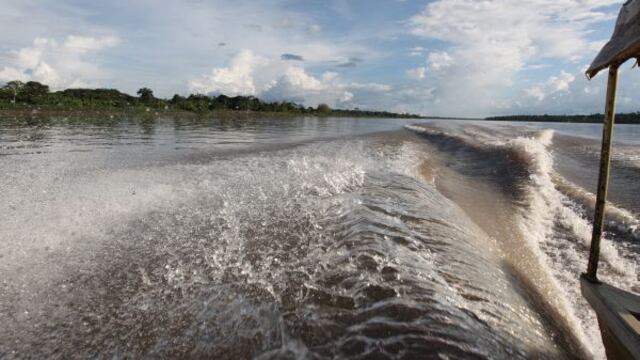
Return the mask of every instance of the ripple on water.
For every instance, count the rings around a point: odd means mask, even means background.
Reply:
[[[104,231],[101,239],[83,247],[81,237],[74,250],[52,253],[30,271],[46,271],[48,261],[63,264],[43,287],[24,289],[19,281],[5,285],[0,318],[5,325],[0,331],[0,353],[22,357],[87,357],[107,355],[117,357],[158,357],[271,358],[294,357],[324,358],[415,357],[430,354],[453,358],[555,358],[564,356],[542,320],[516,288],[497,255],[491,251],[491,240],[456,206],[416,176],[418,147],[402,143],[382,145],[370,140],[321,143],[290,150],[246,155],[230,160],[216,160],[202,165],[178,165],[181,183],[166,185],[185,188],[190,196],[172,206],[155,207]],[[17,304],[29,304],[29,315],[16,316]],[[167,169],[148,168],[149,174]],[[152,186],[154,179],[144,174]]]

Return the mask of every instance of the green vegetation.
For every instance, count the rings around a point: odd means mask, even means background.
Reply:
[[[349,110],[343,109],[331,109],[327,104],[320,104],[317,108],[307,107],[288,101],[270,102],[265,102],[253,96],[239,96],[231,97],[223,95],[216,96],[192,95],[186,97],[176,94],[170,99],[155,98],[152,90],[148,88],[141,88],[137,93],[137,97],[126,94],[114,89],[68,89],[60,91],[51,92],[48,86],[37,82],[30,81],[25,83],[18,81],[12,81],[5,84],[0,90],[0,114],[10,112],[18,113],[26,111],[38,110],[44,112],[76,111],[117,112],[135,113],[154,112],[188,112],[202,114],[213,112],[256,112],[301,115],[352,117],[422,118],[413,114],[400,114],[382,111],[366,111],[358,109]]]
[[[513,121],[536,122],[555,122],[578,123],[603,123],[604,119],[604,114],[592,114],[590,115],[519,115],[507,116],[487,117],[486,120],[503,121]],[[624,113],[616,114],[616,123],[625,124],[640,124],[640,112],[635,112],[633,113]]]

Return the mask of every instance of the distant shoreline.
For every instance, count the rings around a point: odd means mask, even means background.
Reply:
[[[602,124],[604,120],[604,114],[591,114],[589,115],[524,115],[504,116],[488,117],[484,119],[489,121],[522,122],[542,122],[565,123],[577,123]],[[621,113],[616,115],[615,122],[618,124],[635,124],[640,125],[640,113]]]
[[[328,113],[307,113],[264,111],[219,109],[197,112],[175,109],[139,108],[94,109],[90,108],[65,109],[35,107],[33,108],[9,109],[0,109],[0,120],[18,120],[28,118],[40,119],[47,118],[64,118],[75,119],[90,118],[94,119],[99,118],[117,119],[133,117],[137,118],[156,119],[162,117],[191,118],[217,117],[227,119],[238,119],[264,117],[269,118],[277,117],[286,119],[291,118],[309,117],[326,118],[384,118],[424,120],[430,118],[413,115],[403,116],[403,114],[396,114],[392,117],[383,115],[363,114],[353,114],[348,110],[334,110]]]
[[[137,97],[112,89],[96,89],[72,88],[51,92],[49,86],[35,81],[24,82],[17,80],[8,82],[0,88],[0,116],[8,117],[33,116],[53,116],[59,114],[63,116],[86,115],[145,115],[156,116],[160,114],[184,114],[191,113],[197,116],[251,113],[267,116],[272,113],[282,116],[359,117],[388,118],[408,118],[423,119],[421,115],[385,111],[365,110],[356,107],[352,109],[333,109],[325,103],[312,107],[285,100],[277,101],[265,101],[253,96],[238,96],[191,94],[185,97],[178,94],[169,99],[155,97],[152,90],[148,88],[142,88],[137,91]]]
[[[356,113],[351,110],[345,110],[335,109],[328,113],[320,113],[316,112],[310,113],[267,111],[245,110],[217,109],[198,112],[176,109],[163,109],[138,107],[116,108],[86,108],[68,109],[41,107],[22,107],[15,109],[0,108],[0,121],[13,119],[38,118],[52,118],[50,117],[77,119],[89,117],[94,118],[108,117],[113,119],[124,117],[147,118],[171,117],[182,118],[193,118],[216,117],[227,119],[237,119],[263,117],[296,118],[310,117],[323,118],[363,118],[433,120],[484,121],[483,118],[424,116],[409,114],[388,113],[395,116],[376,115],[369,113]]]
[[[491,121],[506,122],[534,122],[602,124],[605,116],[601,114],[583,115],[529,115],[501,116],[481,118],[446,117],[430,116],[421,116],[410,114],[387,113],[381,114],[336,109],[326,113],[314,112],[310,113],[248,110],[216,109],[204,111],[192,111],[177,109],[163,109],[139,106],[122,108],[74,108],[76,109],[37,106],[28,106],[18,105],[15,109],[0,108],[0,121],[14,120],[55,118],[73,120],[89,119],[96,120],[102,119],[116,121],[123,118],[157,119],[163,117],[169,117],[189,119],[212,117],[231,120],[236,119],[254,119],[258,117],[291,119],[305,117],[328,118],[383,118],[429,120]],[[616,124],[627,124],[640,125],[640,113],[622,113],[616,115]],[[388,114],[393,114],[393,116],[384,116]]]

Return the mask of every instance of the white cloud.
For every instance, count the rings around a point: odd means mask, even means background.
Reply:
[[[0,82],[6,82],[14,80],[18,80],[25,81],[26,79],[25,74],[19,70],[15,68],[11,67],[5,67],[1,69],[0,70]]]
[[[355,96],[349,87],[344,85],[337,73],[331,72],[326,72],[319,77],[315,77],[309,74],[303,69],[299,67],[289,67],[283,70],[284,73],[271,83],[261,94],[264,99],[272,101],[285,100],[289,100],[308,105],[314,106],[320,103],[326,103],[332,106],[337,106],[342,105],[352,100]]]
[[[436,112],[470,115],[486,114],[499,107],[505,106],[505,94],[514,84],[515,77],[529,66],[533,66],[541,60],[552,58],[582,60],[585,55],[592,55],[594,45],[586,39],[589,26],[597,22],[611,19],[612,15],[599,10],[602,6],[617,4],[617,0],[535,0],[523,1],[501,0],[437,0],[427,5],[423,11],[409,20],[411,33],[418,36],[443,41],[450,45],[445,53],[430,53],[429,70],[439,70],[436,76],[428,76],[431,82],[423,86],[433,87],[440,106],[436,108]],[[530,95],[539,93],[531,89]]]
[[[576,80],[576,76],[563,70],[559,75],[550,77],[546,82],[537,84],[525,90],[525,94],[529,97],[536,99],[538,101],[542,101],[548,96],[561,92],[569,93],[570,85]]]
[[[120,39],[114,36],[105,36],[97,38],[93,37],[71,35],[67,37],[62,45],[65,51],[70,52],[74,52],[80,54],[99,51],[100,50],[118,45],[120,43]]]
[[[525,90],[525,94],[529,97],[537,100],[538,101],[543,101],[546,95],[544,91],[541,86],[537,85],[536,85],[526,89]]]
[[[296,67],[291,67],[286,70],[285,74],[281,77],[280,82],[285,83],[294,88],[305,91],[320,91],[325,88],[325,84],[319,80],[308,74],[302,68]],[[329,79],[333,79],[335,73],[331,73],[324,78]]]
[[[447,52],[443,51],[439,52],[431,52],[427,58],[427,62],[429,66],[429,70],[434,71],[438,71],[449,67],[453,64],[454,60]]]
[[[414,80],[421,80],[425,78],[428,73],[433,73],[441,71],[449,67],[453,64],[454,60],[446,51],[435,51],[429,53],[426,60],[426,66],[421,66],[414,68],[410,69],[405,72],[407,77]],[[424,51],[424,49],[420,47],[420,51]]]
[[[189,87],[192,92],[205,94],[210,93],[223,93],[230,96],[241,95],[256,95],[256,88],[253,78],[253,70],[261,63],[265,61],[254,55],[252,51],[248,50],[244,50],[234,57],[231,61],[228,67],[214,68],[210,74],[189,82]]]
[[[97,37],[75,36],[67,36],[61,44],[54,39],[36,38],[31,46],[10,52],[9,60],[7,64],[0,68],[0,80],[5,82],[13,80],[30,81],[37,81],[48,85],[52,88],[56,89],[94,84],[101,79],[104,74],[102,70],[98,68],[92,60],[92,55],[104,49],[115,46],[121,41],[117,38],[112,36]]]
[[[547,68],[551,67],[551,65],[542,63],[543,64],[532,64],[528,65],[523,69],[526,70],[538,70]]]
[[[387,92],[392,90],[391,86],[385,84],[375,83],[362,83],[353,82],[349,83],[340,85],[340,87],[352,90],[358,90],[370,92],[375,93],[382,93]]]
[[[563,70],[559,76],[552,76],[548,81],[548,83],[551,87],[553,93],[561,91],[565,91],[565,92],[569,90],[569,86],[576,78],[574,75],[564,71]]]
[[[251,50],[243,50],[232,58],[226,67],[214,68],[210,74],[190,81],[188,86],[192,92],[205,94],[246,95],[254,95],[269,101],[291,100],[309,106],[314,106],[320,103],[326,103],[332,106],[351,106],[353,101],[357,101],[360,95],[375,93],[384,93],[391,90],[391,86],[375,83],[368,83],[348,82],[343,80],[338,73],[330,71],[325,72],[318,76],[311,75],[304,68],[279,59],[255,55]]]
[[[126,34],[126,42],[112,52],[109,64],[117,74],[106,85],[132,93],[142,86],[152,87],[157,95],[169,97],[176,93],[186,93],[188,81],[215,68],[227,67],[226,60],[243,49],[249,49],[255,54],[270,58],[286,53],[302,55],[309,66],[321,67],[332,60],[359,57],[370,59],[377,52],[348,34],[336,38],[332,31],[324,31],[326,26],[331,26],[320,13],[311,13],[312,6],[294,10],[285,0],[256,1],[252,0],[237,0],[232,2],[223,0],[190,0],[184,1],[154,0],[81,2],[70,0],[39,0],[1,1],[2,7],[0,14],[0,46],[0,70],[8,50],[29,46],[35,37],[62,39],[71,34],[91,35],[96,38],[105,34]],[[76,39],[68,44],[73,48],[89,50],[84,56],[91,56],[95,44]],[[59,67],[47,61],[56,71]]]
[[[611,19],[622,0],[429,0],[418,14],[403,22],[397,22],[394,1],[382,7],[340,0],[341,5],[293,7],[286,0],[254,1],[193,0],[185,1],[153,0],[90,2],[66,0],[43,0],[3,1],[0,40],[0,79],[39,79],[54,83],[56,87],[75,86],[109,86],[133,93],[141,86],[151,87],[157,95],[167,97],[190,90],[266,95],[300,99],[309,104],[318,101],[365,108],[399,110],[440,115],[488,115],[504,111],[509,113],[533,110],[570,112],[581,111],[583,104],[594,108],[594,93],[601,90],[599,86],[584,82],[579,71],[567,70],[577,78],[564,86],[560,78],[557,85],[567,89],[552,93],[553,86],[546,83],[550,73],[561,74],[559,69],[573,69],[588,62],[611,33],[595,23]],[[408,60],[408,55],[424,61],[398,71],[389,71],[396,65]],[[283,54],[297,54],[305,60],[285,64],[279,60]],[[247,48],[255,58],[244,65],[235,57]],[[344,65],[355,65],[354,57],[366,60],[351,68],[336,67],[339,60]],[[126,42],[121,42],[103,34],[126,34]],[[392,93],[387,85],[376,84],[382,78],[395,84]],[[401,78],[387,80],[391,75]]]
[[[424,47],[420,46],[416,46],[414,47],[409,49],[409,55],[412,56],[419,56],[423,55],[426,50]]]
[[[426,68],[424,67],[419,67],[407,70],[406,75],[411,79],[420,80],[425,78]]]
[[[570,71],[562,71],[557,75],[551,76],[546,80],[524,89],[520,100],[514,103],[511,107],[497,111],[496,114],[506,114],[527,113],[540,114],[544,113],[553,114],[563,114],[574,113],[581,114],[602,113],[604,109],[604,104],[607,82],[606,74],[599,75],[590,81],[584,76],[584,67],[578,66]],[[626,65],[619,80],[618,87],[618,97],[617,112],[632,112],[638,110],[637,105],[640,101],[640,71],[635,70],[629,71]]]

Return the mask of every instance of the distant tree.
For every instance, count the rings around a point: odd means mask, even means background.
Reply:
[[[148,104],[154,102],[155,98],[151,89],[144,87],[146,88],[142,88],[137,91],[137,95],[139,95],[139,98],[142,103]]]
[[[229,109],[232,107],[231,104],[231,98],[223,94],[221,94],[216,97],[213,100],[212,104],[212,108],[217,109]]]
[[[175,104],[183,102],[187,99],[186,98],[178,94],[175,94],[170,101]]]
[[[174,109],[202,113],[214,110],[245,111],[259,111],[298,114],[314,114],[340,116],[382,117],[400,117],[400,114],[378,111],[336,109],[332,109],[326,104],[321,104],[316,107],[306,107],[291,101],[281,101],[265,102],[253,96],[235,96],[231,97],[221,94],[216,96],[199,94],[192,94],[187,97],[176,95],[170,100],[156,98],[150,88],[142,88],[137,92],[138,98],[114,89],[100,88],[96,89],[74,88],[51,92],[48,86],[34,81],[24,83],[20,81],[11,81],[0,88],[0,109],[7,109],[6,104],[19,102],[25,105],[34,105],[59,109],[123,109],[143,105],[148,109],[165,110]],[[640,113],[619,116],[621,121],[632,122],[640,122]],[[601,121],[602,115],[591,115],[588,120],[594,120]],[[576,116],[562,118],[562,120],[573,120]],[[404,114],[404,116],[417,117],[417,115]],[[540,117],[545,120],[552,117]]]
[[[34,81],[30,81],[24,84],[20,92],[19,97],[22,100],[26,102],[35,104],[40,102],[49,92],[49,86]]]
[[[317,105],[317,111],[321,113],[327,113],[331,112],[331,108],[326,104],[324,103]]]
[[[21,91],[25,84],[22,81],[16,80],[6,83],[3,89],[9,92],[12,96],[12,103],[16,103],[16,99],[18,95]]]

